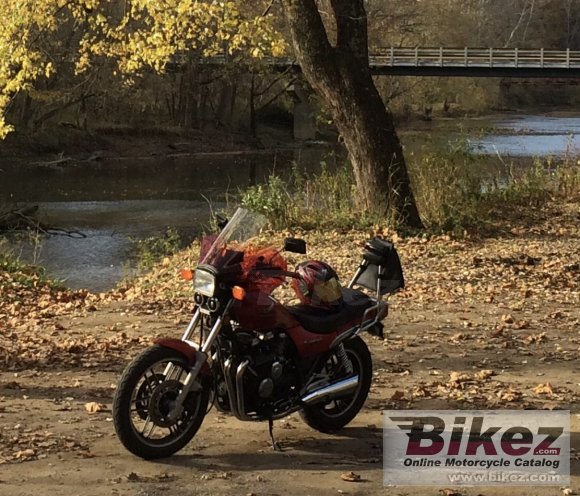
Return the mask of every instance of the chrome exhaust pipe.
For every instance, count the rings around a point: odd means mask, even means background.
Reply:
[[[322,402],[327,402],[339,397],[353,392],[359,386],[359,376],[357,375],[350,378],[339,381],[311,392],[301,398],[301,402],[305,404],[310,405]]]
[[[237,369],[236,374],[236,391],[237,413],[238,413],[237,417],[241,420],[248,420],[250,419],[246,413],[245,408],[244,389],[243,378],[246,370],[249,364],[249,360],[245,360],[244,362],[240,363]]]

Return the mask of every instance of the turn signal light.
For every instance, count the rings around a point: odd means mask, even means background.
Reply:
[[[191,269],[183,269],[180,271],[180,275],[184,280],[188,281],[192,281],[194,276],[194,271]]]
[[[239,286],[234,286],[232,289],[232,294],[233,298],[239,301],[241,301],[245,299],[246,295],[246,290]]]

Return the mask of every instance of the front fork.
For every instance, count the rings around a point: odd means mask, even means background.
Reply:
[[[185,379],[180,394],[175,400],[174,407],[168,415],[169,421],[177,421],[180,417],[183,411],[183,406],[185,399],[196,383],[197,378],[202,368],[208,361],[212,347],[222,327],[231,305],[231,300],[224,309],[221,315],[217,318],[204,342],[199,350],[191,339],[193,333],[202,318],[202,313],[200,308],[198,307],[181,339],[184,342],[196,350],[193,359],[193,365]],[[168,364],[164,373],[165,377],[170,377],[174,365]]]

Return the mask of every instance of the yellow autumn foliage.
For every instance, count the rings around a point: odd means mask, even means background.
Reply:
[[[241,2],[206,0],[130,0],[126,2],[113,2],[102,0],[0,0],[0,11],[2,15],[0,22],[0,140],[13,129],[5,119],[11,101],[18,92],[28,91],[40,80],[50,78],[55,72],[63,56],[61,52],[51,53],[49,49],[60,44],[46,42],[58,40],[64,30],[72,31],[72,57],[77,75],[87,71],[96,60],[103,58],[116,60],[119,71],[129,77],[149,67],[162,73],[170,62],[179,63],[189,57],[246,56],[257,58],[282,55],[286,48],[285,42],[273,27],[271,16],[244,15],[240,7]]]

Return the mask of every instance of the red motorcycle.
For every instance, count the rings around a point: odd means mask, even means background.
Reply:
[[[290,272],[280,250],[262,247],[251,240],[267,223],[263,216],[239,208],[218,236],[203,241],[200,262],[193,275],[195,312],[181,339],[161,339],[134,359],[125,370],[116,390],[113,406],[114,425],[119,439],[130,452],[145,459],[168,457],[183,448],[194,436],[213,404],[221,411],[230,412],[241,420],[268,420],[273,446],[277,448],[272,432],[273,421],[298,411],[309,426],[322,432],[336,431],[348,424],[358,413],[366,400],[372,380],[372,360],[366,344],[358,335],[363,330],[382,336],[382,321],[388,313],[388,306],[382,297],[404,287],[401,264],[393,244],[378,237],[365,244],[361,263],[348,287],[342,287],[333,269],[323,262],[309,261],[298,265],[296,272]],[[290,306],[281,305],[270,293],[290,278],[301,304]],[[306,254],[304,240],[287,238],[284,247],[285,251]],[[360,286],[374,292],[371,297],[354,286]],[[200,343],[192,342],[198,333]]]

